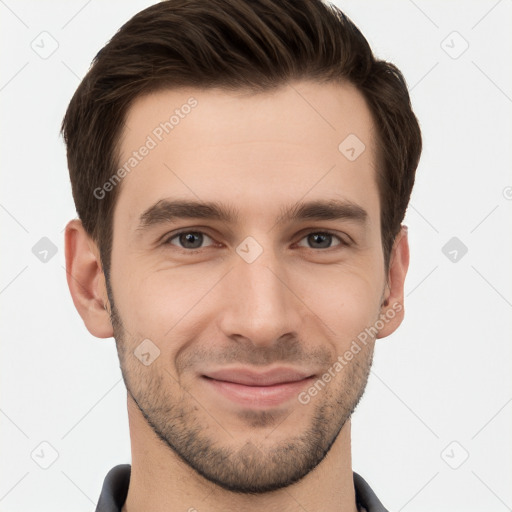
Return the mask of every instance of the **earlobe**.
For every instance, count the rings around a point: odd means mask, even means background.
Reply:
[[[396,237],[391,251],[387,285],[380,316],[384,324],[383,328],[379,332],[376,338],[383,338],[393,333],[399,326],[403,320],[404,316],[404,284],[409,264],[409,248],[408,241],[407,226],[402,226],[400,231]]]
[[[65,232],[65,249],[67,282],[75,306],[90,333],[99,338],[106,338],[114,336],[110,319],[106,289],[105,277],[102,269],[99,252],[96,244],[86,232],[80,220],[74,219],[67,224]]]

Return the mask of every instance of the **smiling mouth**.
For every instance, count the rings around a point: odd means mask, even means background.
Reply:
[[[276,367],[262,371],[257,372],[247,367],[233,367],[207,371],[204,376],[215,380],[229,382],[251,386],[265,386],[296,382],[312,376],[314,372],[310,371],[286,367]]]
[[[283,404],[299,394],[301,390],[312,382],[316,376],[310,373],[291,369],[278,368],[270,371],[258,373],[244,369],[213,371],[201,376],[204,383],[219,396],[232,402],[246,407],[257,408],[266,408]]]

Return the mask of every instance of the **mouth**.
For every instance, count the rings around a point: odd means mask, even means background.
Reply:
[[[312,373],[294,369],[281,367],[263,372],[255,372],[245,368],[235,368],[212,371],[200,376],[204,383],[218,396],[240,405],[253,408],[266,408],[283,404],[298,395],[302,389],[311,383],[316,376]]]

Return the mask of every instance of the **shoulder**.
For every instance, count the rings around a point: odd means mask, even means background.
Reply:
[[[120,512],[123,505],[126,499],[130,479],[131,469],[131,464],[122,464],[114,467],[106,475],[98,502],[96,512]]]
[[[357,504],[359,508],[363,507],[366,512],[388,512],[388,511],[381,502],[365,479],[354,471],[353,473],[354,485],[355,489]]]

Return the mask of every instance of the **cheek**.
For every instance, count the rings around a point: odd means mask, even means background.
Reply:
[[[132,267],[125,272],[129,279],[119,279],[117,286],[114,291],[116,304],[126,328],[134,335],[161,340],[173,333],[179,332],[182,321],[190,315],[195,316],[205,305],[209,308],[208,295],[224,272],[216,272],[210,268],[195,266],[172,268],[144,268],[139,264],[133,263]]]
[[[297,272],[294,276],[290,275],[290,286],[305,305],[313,323],[317,323],[321,320],[325,325],[325,333],[328,338],[335,338],[343,345],[351,340],[375,321],[379,313],[383,278],[376,269],[357,267],[353,265],[335,265],[323,266],[311,267],[307,272]]]
[[[227,287],[220,281],[230,266],[206,263],[170,268],[159,265],[154,268],[143,265],[134,257],[116,261],[117,274],[113,275],[114,299],[119,313],[128,332],[136,339],[146,338],[163,341],[168,338],[193,338],[194,333],[190,326],[195,324],[195,329],[205,328],[231,304],[235,306],[244,299],[244,287]],[[300,310],[304,328],[320,329],[326,339],[337,339],[342,344],[348,342],[374,321],[379,311],[383,280],[378,268],[365,258],[357,258],[353,263],[325,264],[300,263],[275,269],[292,292],[283,294],[283,300],[289,301],[286,306]]]

